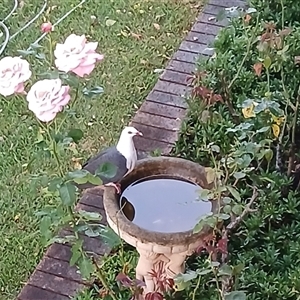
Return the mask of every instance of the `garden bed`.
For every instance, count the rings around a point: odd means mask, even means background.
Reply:
[[[200,61],[194,83],[194,98],[190,100],[190,111],[174,153],[218,170],[222,186],[226,188],[221,197],[227,196],[225,213],[231,216],[225,221],[231,225],[244,212],[249,213],[239,224],[238,229],[229,237],[228,246],[217,250],[223,253],[228,250],[230,267],[220,260],[220,265],[212,272],[201,279],[201,286],[197,295],[206,299],[223,299],[226,291],[245,291],[235,293],[236,297],[231,299],[245,299],[243,295],[247,294],[247,299],[299,299],[300,286],[298,265],[299,261],[300,199],[298,188],[299,184],[298,170],[299,166],[299,123],[298,112],[300,97],[300,74],[298,66],[298,59],[300,52],[299,24],[294,11],[300,12],[300,5],[287,0],[267,2],[256,0],[251,1],[249,13],[243,14],[238,18],[233,18],[230,25],[221,31],[215,43],[215,57],[206,62]],[[204,255],[204,260],[198,259],[198,263],[192,265],[193,269],[206,268],[212,263]],[[218,277],[221,291],[217,289],[216,283],[211,281]],[[191,299],[187,291],[185,299]],[[252,207],[248,206],[252,200]]]

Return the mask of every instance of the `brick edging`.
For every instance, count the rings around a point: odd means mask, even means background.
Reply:
[[[195,63],[200,55],[209,56],[206,49],[215,38],[220,29],[226,26],[226,20],[217,22],[216,17],[221,10],[227,7],[238,6],[245,7],[245,0],[210,0],[197,18],[193,26],[168,64],[144,102],[133,118],[130,124],[143,132],[144,137],[138,137],[135,144],[138,151],[148,153],[159,148],[164,156],[169,154],[178,138],[179,130],[186,113],[187,107],[184,98],[192,90],[187,84],[187,79],[195,69]],[[17,297],[18,300],[68,300],[88,284],[82,280],[75,266],[70,267],[69,262],[71,255],[71,250],[70,246],[55,243],[48,248],[42,259]],[[95,189],[91,189],[84,193],[77,206],[87,211],[98,212],[103,216],[102,222],[106,224],[102,198],[102,191]],[[109,248],[101,242],[100,238],[91,238],[84,235],[84,249],[92,250],[99,256],[111,252]]]

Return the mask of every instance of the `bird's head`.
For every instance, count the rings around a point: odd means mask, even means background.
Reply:
[[[133,138],[135,136],[143,136],[143,134],[135,128],[131,126],[129,126],[124,128],[121,135],[127,137]]]

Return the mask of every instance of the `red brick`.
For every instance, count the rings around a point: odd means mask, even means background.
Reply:
[[[97,211],[97,209],[102,210],[103,208],[103,187],[97,187],[94,187],[87,190],[83,193],[79,203],[83,203],[83,204],[95,207]]]
[[[167,81],[184,85],[187,85],[189,76],[185,74],[174,71],[169,70],[165,70],[160,76],[160,79],[166,81]]]
[[[217,20],[216,17],[216,16],[209,14],[205,13],[201,13],[198,18],[198,22],[206,23],[211,24],[218,25],[216,26],[224,27],[228,25],[228,20],[229,19],[225,18],[221,20]]]
[[[210,0],[209,3],[209,4],[225,8],[228,8],[237,6],[241,8],[245,8],[247,5],[245,1],[237,0]]]
[[[48,249],[45,255],[49,257],[55,258],[61,260],[69,262],[72,255],[70,246],[62,244],[57,243],[53,243]]]
[[[100,201],[97,197],[93,198],[90,198],[94,201],[91,202],[95,203],[92,205],[97,207],[99,204],[99,207],[103,207],[103,202],[102,198],[104,190],[105,189],[101,186],[96,186],[91,188],[90,188],[84,191],[83,194],[84,195],[86,193],[99,196],[101,197],[101,199]],[[88,200],[90,201],[92,200]]]
[[[158,141],[139,137],[139,139],[135,141],[135,145],[137,149],[142,150],[148,152],[154,151],[156,150],[160,150],[162,155],[166,155],[170,153],[173,147],[173,145],[168,143]]]
[[[149,126],[149,125],[132,122],[130,123],[139,130],[143,132],[144,137],[139,137],[135,140],[135,144],[138,144],[139,140],[143,141],[147,139],[153,140],[166,143],[172,144],[176,141],[177,137],[177,131],[173,131],[167,130],[161,128],[153,127]]]
[[[172,59],[185,62],[192,63],[196,63],[198,61],[199,55],[200,54],[188,52],[180,50],[179,50],[173,55]]]
[[[101,236],[95,237],[88,237],[86,234],[85,236],[84,232],[79,234],[79,237],[83,239],[84,243],[83,244],[83,248],[84,250],[89,252],[93,252],[97,255],[102,255],[110,252],[111,248],[107,245],[104,242],[101,238]],[[72,231],[69,229],[63,229],[59,234],[59,236],[73,235]]]
[[[205,6],[203,12],[204,13],[205,13],[217,16],[220,12],[220,11],[224,10],[224,8],[217,6],[208,4],[208,5]]]
[[[85,285],[79,283],[71,280],[50,274],[42,272],[36,269],[30,278],[28,283],[31,285],[50,291],[58,293],[62,295],[73,297],[77,294],[78,291],[84,289]],[[40,298],[39,300],[44,300],[44,298]]]
[[[196,43],[200,43],[200,45],[203,45],[204,43],[205,47],[204,48],[208,47],[208,45],[210,45],[215,40],[215,36],[214,35],[210,35],[203,33],[190,31],[186,37],[186,40],[189,41]],[[201,51],[202,53],[202,50]]]
[[[155,90],[180,96],[186,96],[191,90],[191,88],[184,85],[174,83],[170,82],[163,81],[159,79],[154,87]]]
[[[48,273],[53,275],[62,277],[70,280],[77,281],[81,283],[83,283],[83,281],[79,273],[77,272],[78,270],[76,266],[71,267],[69,263],[64,261],[59,260],[49,257],[44,257],[40,263],[38,265],[36,269],[45,273]]]
[[[17,298],[17,300],[70,300],[69,296],[65,296],[43,289],[27,284],[26,284],[20,293]]]
[[[172,131],[177,130],[181,123],[181,120],[179,119],[167,118],[162,116],[154,115],[146,113],[139,111],[134,117],[132,120],[133,123],[137,123],[152,126],[155,128],[159,128],[159,130],[168,130]],[[142,131],[144,136],[146,137],[146,134]],[[162,141],[164,140],[160,139],[158,139]],[[154,139],[155,135],[153,135]]]
[[[211,24],[204,23],[200,22],[196,22],[191,29],[191,31],[203,33],[209,35],[211,35],[216,36],[219,32],[221,29],[221,27]]]
[[[175,95],[167,93],[154,90],[152,90],[148,95],[146,99],[150,101],[173,106],[183,108],[187,108],[187,104],[185,100],[185,99],[180,96]]]
[[[205,44],[201,44],[199,40],[199,42],[189,41],[183,41],[180,46],[179,49],[185,51],[200,54],[204,51],[203,50],[207,48],[207,45]]]
[[[188,74],[190,74],[195,71],[195,65],[194,63],[190,63],[173,60],[172,59],[168,65],[167,65],[166,69],[171,70],[172,70]]]
[[[166,117],[175,119],[184,117],[186,113],[186,109],[181,108],[162,104],[150,101],[144,101],[144,102],[140,108],[139,111],[156,115],[158,115]]]

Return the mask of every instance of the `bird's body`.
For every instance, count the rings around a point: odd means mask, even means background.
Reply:
[[[135,147],[133,141],[133,137],[137,135],[142,136],[142,133],[138,131],[133,127],[125,127],[122,132],[120,136],[119,140],[116,146],[112,146],[102,151],[94,157],[91,158],[82,166],[84,170],[86,170],[93,174],[94,174],[99,167],[105,163],[111,163],[117,167],[117,172],[113,178],[108,178],[99,175],[104,185],[111,185],[116,187],[119,193],[117,183],[124,177],[133,170],[136,164],[137,159],[137,155]],[[95,185],[88,183],[77,186],[81,189],[85,189],[93,187]]]
[[[116,174],[113,178],[107,178],[100,175],[99,176],[104,184],[106,184],[110,182],[118,182],[120,178],[123,178],[128,171],[126,164],[126,158],[120,154],[115,146],[110,147],[105,149],[94,157],[92,157],[81,167],[84,169],[88,171],[93,174],[94,174],[101,164],[106,163],[111,163],[118,166]]]

